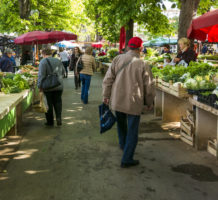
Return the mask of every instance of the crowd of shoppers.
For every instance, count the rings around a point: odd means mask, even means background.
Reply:
[[[138,139],[138,132],[140,120],[140,116],[145,105],[147,106],[147,110],[151,110],[153,106],[154,94],[154,87],[152,75],[149,65],[140,58],[140,54],[143,49],[142,44],[142,39],[135,37],[128,42],[129,51],[127,53],[118,55],[114,58],[111,66],[108,70],[103,81],[103,102],[111,107],[111,109],[115,111],[117,119],[117,128],[120,148],[123,150],[123,154],[120,167],[125,168],[138,165],[139,161],[134,159],[134,154]],[[62,60],[52,57],[52,50],[46,49],[42,51],[43,58],[39,65],[38,87],[43,92],[46,97],[48,106],[48,110],[46,114],[46,126],[54,126],[54,117],[53,110],[55,111],[56,117],[56,121],[58,126],[62,125],[62,104],[63,82],[63,75],[67,75],[67,64],[63,63],[67,61],[67,55],[61,51],[60,55]],[[86,47],[84,55],[77,46],[70,57],[70,62],[69,66],[70,70],[74,70],[75,87],[78,89],[80,80],[82,84],[81,93],[81,99],[82,103],[87,104],[88,102],[89,90],[92,77],[96,68],[95,60],[93,56],[93,51],[92,47]],[[56,73],[61,83],[59,86],[48,90],[43,90],[42,85],[43,81],[50,73]],[[79,62],[82,62],[82,69],[79,70]],[[49,66],[50,64],[52,67],[52,72]]]

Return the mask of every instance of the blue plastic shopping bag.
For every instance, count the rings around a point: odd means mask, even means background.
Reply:
[[[99,105],[99,109],[100,125],[100,132],[101,134],[112,128],[112,127],[115,123],[116,122],[116,118],[113,114],[109,108],[109,106],[103,103],[104,104]]]

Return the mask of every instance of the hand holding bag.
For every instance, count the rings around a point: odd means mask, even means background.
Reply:
[[[103,103],[104,104],[99,105],[99,109],[100,125],[100,132],[101,134],[107,131],[108,130],[110,130],[115,123],[116,122],[116,118],[113,114],[109,108],[109,106]]]
[[[49,60],[50,59],[46,59],[47,62],[49,66],[49,73],[46,77],[42,82],[42,86],[41,84],[43,90],[47,90],[52,89],[60,85],[61,85],[60,81],[57,74],[53,72],[51,64]]]

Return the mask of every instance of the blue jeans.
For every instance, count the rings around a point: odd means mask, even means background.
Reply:
[[[86,104],[88,103],[88,98],[89,90],[91,79],[91,75],[81,74],[80,75],[80,79],[82,83],[81,99],[85,105]]]
[[[137,145],[138,139],[138,131],[140,120],[140,116],[136,115],[132,115],[116,111],[117,122],[117,126],[118,132],[119,142],[120,148],[124,151],[121,163],[129,163],[133,162],[133,158],[135,150]]]

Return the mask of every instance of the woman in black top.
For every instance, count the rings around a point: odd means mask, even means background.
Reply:
[[[178,64],[179,62],[183,60],[188,64],[191,62],[189,61],[196,61],[196,54],[190,47],[190,40],[186,38],[182,38],[177,42],[179,43],[180,51],[177,55],[175,59],[174,58],[174,62]]]
[[[82,54],[81,49],[80,51],[79,47],[75,47],[70,60],[70,63],[69,67],[72,72],[74,69],[74,77],[75,85],[75,89],[79,89],[77,88],[80,87],[80,78],[78,74],[76,74],[76,69],[75,71],[76,64],[78,60]]]

